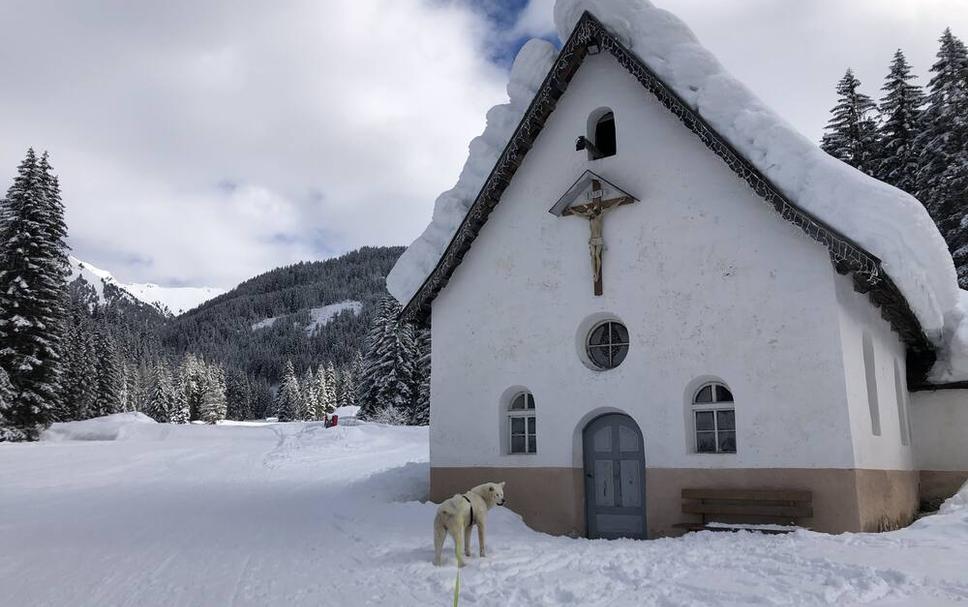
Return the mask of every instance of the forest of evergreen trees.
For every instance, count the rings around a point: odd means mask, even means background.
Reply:
[[[860,90],[861,84],[849,68],[837,86],[838,99],[820,146],[830,154],[864,172],[914,195],[923,203],[947,242],[955,263],[961,288],[968,288],[968,195],[968,52],[964,43],[948,29],[941,35],[937,61],[930,67],[931,77],[926,91],[913,82],[917,79],[902,50],[895,53],[882,89],[883,94],[878,103]]]
[[[79,420],[128,411],[140,411],[163,423],[215,422],[279,416],[280,420],[323,420],[338,407],[360,405],[363,417],[386,422],[427,424],[429,420],[429,339],[425,333],[396,320],[399,309],[385,295],[383,280],[403,248],[365,248],[325,262],[302,263],[268,272],[180,318],[172,318],[126,295],[112,284],[92,285],[80,278],[68,283],[67,230],[58,182],[45,154],[39,157],[29,150],[0,208],[0,441],[33,440],[52,422]],[[345,312],[309,333],[304,330],[310,307],[347,300],[362,302],[360,314]],[[268,329],[255,331],[252,322],[273,317],[285,318]]]

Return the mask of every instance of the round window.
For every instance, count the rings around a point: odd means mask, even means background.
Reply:
[[[629,347],[629,335],[625,326],[618,322],[612,321],[606,321],[596,325],[590,332],[587,339],[587,354],[592,364],[599,369],[605,370],[614,368],[621,364],[627,355]]]

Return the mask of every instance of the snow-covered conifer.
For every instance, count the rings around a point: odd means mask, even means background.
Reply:
[[[5,370],[0,367],[0,442],[15,441],[24,440],[25,436],[21,430],[13,425],[7,418],[6,415],[14,401],[14,389]]]
[[[7,421],[32,440],[52,420],[60,393],[60,347],[64,328],[67,264],[66,228],[57,180],[52,173],[46,154],[38,160],[33,150],[29,150],[0,206],[0,363],[8,372],[14,391],[13,401],[6,414]]]
[[[304,409],[304,404],[297,376],[291,362],[287,362],[285,368],[281,385],[276,396],[275,409],[275,413],[279,420],[285,422],[298,420],[301,413]]]
[[[228,375],[226,382],[226,397],[228,409],[226,416],[229,419],[241,421],[247,420],[252,417],[250,388],[247,375],[241,371],[234,371]]]
[[[56,412],[56,419],[60,421],[81,420],[97,415],[98,380],[92,323],[83,302],[71,299],[61,351],[61,394]]]
[[[933,75],[928,87],[927,104],[923,117],[923,129],[916,142],[921,155],[918,177],[918,198],[923,202],[945,238],[954,259],[961,287],[968,288],[968,231],[965,227],[968,204],[968,52],[964,43],[948,29],[941,36],[937,62],[930,68]]]
[[[411,326],[398,322],[400,307],[394,298],[385,297],[381,302],[364,345],[362,377],[358,385],[359,414],[362,419],[368,419],[380,409],[390,407],[403,410],[404,416],[410,419],[413,400],[412,392],[413,370],[413,334]]]
[[[226,419],[227,407],[224,373],[218,365],[209,365],[205,370],[201,400],[199,407],[199,419],[210,424]]]
[[[160,423],[167,423],[171,421],[172,411],[174,407],[175,391],[172,381],[171,373],[164,361],[160,361],[152,370],[149,390],[144,413]]]
[[[876,167],[875,159],[877,148],[877,124],[874,117],[876,106],[870,97],[859,91],[861,83],[855,76],[852,70],[848,69],[844,77],[838,82],[837,89],[838,100],[831,112],[832,116],[825,130],[821,144],[821,148],[833,156],[868,174],[873,174]]]
[[[414,397],[414,401],[412,418],[410,423],[414,425],[428,425],[430,421],[430,386],[431,354],[430,331],[425,329],[414,329],[414,380],[412,389]]]
[[[324,390],[321,396],[321,401],[326,414],[333,414],[337,407],[337,397],[336,393],[337,383],[337,371],[331,361],[322,371],[325,377]]]
[[[924,102],[924,94],[920,87],[910,82],[916,78],[901,49],[895,52],[888,76],[882,89],[885,93],[879,105],[881,120],[878,138],[879,146],[876,177],[909,193],[915,193],[917,189],[917,174],[919,163],[919,154],[915,141],[921,128],[921,120]]]
[[[123,408],[123,388],[124,380],[122,366],[122,361],[115,342],[109,331],[108,327],[102,322],[97,325],[94,335],[98,391],[96,403],[96,415],[108,415],[121,412]]]

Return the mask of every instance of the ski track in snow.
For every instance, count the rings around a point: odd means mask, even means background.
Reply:
[[[431,565],[434,504],[427,504],[427,429],[362,424],[326,429],[318,423],[222,426],[170,426],[139,423],[112,441],[75,441],[62,434],[57,441],[0,446],[0,605],[96,605],[100,606],[205,605],[450,605],[455,575],[453,548],[448,540],[446,567]],[[596,541],[546,536],[529,530],[514,513],[500,507],[489,515],[489,558],[472,558],[462,573],[461,605],[947,605],[968,600],[968,509],[922,521],[914,527],[895,533],[830,536],[803,531],[784,536],[763,536],[747,532],[692,534],[680,539]]]

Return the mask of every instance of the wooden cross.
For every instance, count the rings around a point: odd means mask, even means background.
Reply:
[[[589,202],[581,205],[571,206],[562,212],[562,216],[576,216],[583,217],[589,220],[590,229],[589,250],[592,264],[594,288],[594,296],[603,296],[602,263],[604,247],[603,226],[604,214],[611,209],[635,202],[635,199],[627,195],[616,198],[605,200],[601,182],[597,179],[592,179],[592,189],[588,196]]]

